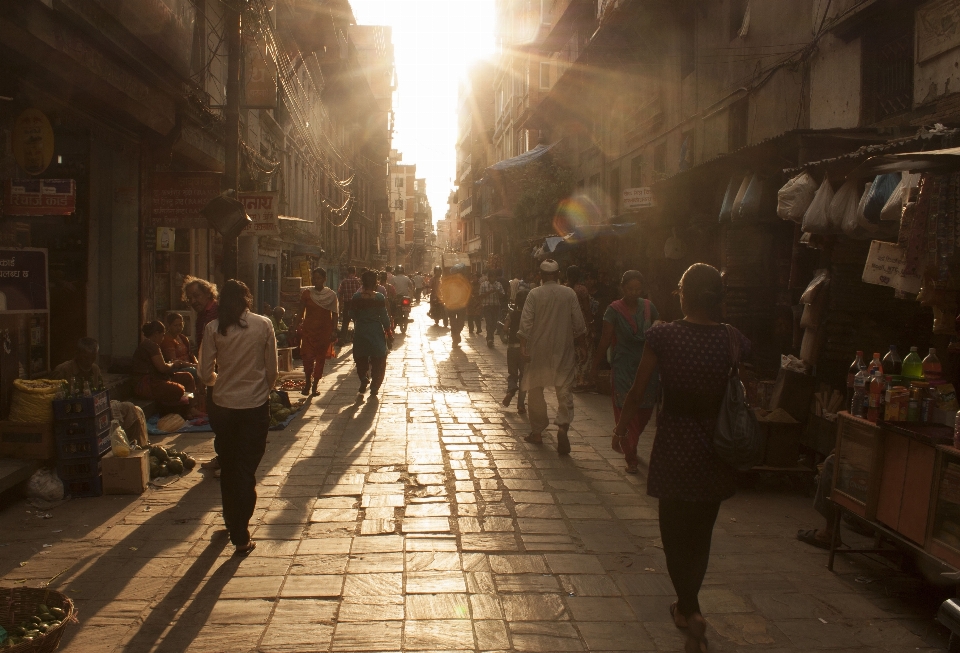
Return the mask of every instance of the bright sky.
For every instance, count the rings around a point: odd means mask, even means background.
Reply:
[[[457,101],[458,85],[471,62],[489,56],[494,50],[494,0],[350,0],[359,24],[392,26],[399,90],[395,97],[396,127],[392,146],[403,154],[403,164],[417,164],[417,177],[426,177],[428,194],[435,221],[443,218],[447,208],[447,198],[454,185],[456,161]]]

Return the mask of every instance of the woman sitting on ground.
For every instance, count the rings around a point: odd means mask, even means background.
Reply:
[[[167,362],[161,349],[166,329],[161,321],[152,321],[143,325],[141,330],[144,338],[133,354],[132,373],[139,377],[135,386],[137,395],[143,398],[151,399],[168,408],[175,408],[183,412],[190,418],[202,415],[191,406],[191,397],[185,397],[186,393],[194,394],[196,386],[193,376],[182,369],[191,365],[184,361]]]
[[[187,363],[180,370],[189,373],[194,377],[195,383],[198,379],[197,366],[197,358],[191,353],[189,341],[183,332],[184,328],[184,319],[181,313],[171,312],[164,317],[165,333],[160,345],[165,361]]]

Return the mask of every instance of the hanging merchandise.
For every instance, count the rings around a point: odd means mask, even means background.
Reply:
[[[798,223],[802,222],[803,216],[815,197],[817,186],[815,179],[806,171],[789,180],[778,192],[778,199],[777,214],[781,219],[794,221]],[[730,191],[728,186],[728,195]]]
[[[675,229],[673,230],[671,236],[667,238],[664,247],[664,257],[668,259],[675,260],[682,258],[683,254],[683,247],[682,242],[676,235]]]
[[[751,175],[748,175],[743,178],[733,204],[731,214],[731,219],[734,221],[740,221],[740,212],[744,197],[751,180]]]
[[[857,210],[859,198],[858,190],[859,182],[853,178],[848,178],[834,196],[827,210],[828,220],[832,229],[836,231],[841,231],[848,235],[852,235],[856,232],[857,222]]]
[[[922,265],[922,258],[926,242],[926,234],[930,205],[931,194],[939,192],[934,176],[924,174],[919,185],[919,194],[914,211],[904,213],[904,219],[901,223],[901,231],[899,239],[904,245],[906,250],[904,269],[904,274],[919,276]]]
[[[894,189],[881,210],[880,217],[881,221],[898,221],[901,219],[904,200],[907,194],[907,180],[908,174],[904,174],[901,180]]]
[[[827,211],[833,198],[834,194],[829,178],[825,177],[812,202],[805,212],[802,223],[802,230],[807,233],[823,234],[830,233],[830,223],[827,215]]]
[[[871,237],[876,234],[878,230],[878,226],[867,219],[864,213],[875,180],[867,183],[858,203],[857,212],[857,224],[859,229],[858,233],[861,234],[861,238],[866,237]]]
[[[727,187],[721,207],[719,218],[719,223],[729,222],[731,218],[733,204],[739,185],[737,182],[737,176],[733,176],[730,180]]]
[[[863,213],[866,219],[872,223],[876,224],[880,222],[883,209],[887,201],[893,193],[897,186],[902,180],[901,173],[881,174],[873,182]]]
[[[748,222],[757,222],[760,218],[761,201],[763,192],[763,182],[755,172],[751,177],[745,192],[741,203],[739,213],[733,214],[733,219]]]

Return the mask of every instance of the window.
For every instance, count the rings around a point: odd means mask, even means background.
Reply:
[[[404,206],[404,200],[401,198],[397,198],[399,199],[396,199],[394,204],[394,208],[398,210],[403,210]]]
[[[737,38],[740,31],[743,26],[745,17],[749,7],[749,0],[730,0],[729,27],[729,41]]]
[[[542,90],[549,90],[551,86],[550,81],[550,62],[541,62],[539,65],[539,88]]]
[[[396,187],[399,188],[403,188],[404,186],[404,179],[401,175],[396,178]]]
[[[728,151],[733,152],[747,145],[748,139],[749,97],[745,97],[731,104],[729,111],[728,120]]]
[[[643,179],[642,175],[643,171],[643,155],[639,155],[632,158],[630,164],[630,183],[632,188],[641,187],[643,184]]]
[[[876,26],[866,32],[863,37],[862,75],[863,99],[861,110],[861,124],[868,125],[910,110],[913,103],[914,33],[913,12],[906,12],[893,19],[885,20],[881,26]]]
[[[689,74],[693,73],[696,67],[696,25],[695,12],[693,4],[690,0],[686,0],[683,5],[679,23],[680,33],[679,37],[680,57],[680,73],[681,79],[686,78]]]
[[[660,143],[654,147],[653,160],[653,166],[654,172],[658,175],[665,175],[667,171],[666,162],[666,143]]]
[[[610,170],[609,192],[610,198],[610,207],[612,215],[618,215],[620,211],[621,187],[621,173],[620,166],[618,164]]]

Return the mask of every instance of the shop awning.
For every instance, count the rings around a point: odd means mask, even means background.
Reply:
[[[960,147],[954,148],[926,151],[908,152],[875,156],[868,159],[852,171],[851,175],[860,178],[896,172],[910,171],[915,172],[960,169]]]
[[[539,160],[552,150],[558,143],[559,141],[549,145],[538,144],[535,148],[517,156],[496,163],[488,167],[486,171],[504,171],[519,168]]]
[[[586,225],[575,228],[574,231],[562,237],[558,236],[547,236],[542,244],[533,251],[534,258],[544,258],[550,254],[567,252],[585,243],[602,236],[622,236],[636,229],[637,224],[629,223],[621,224],[599,225]]]

